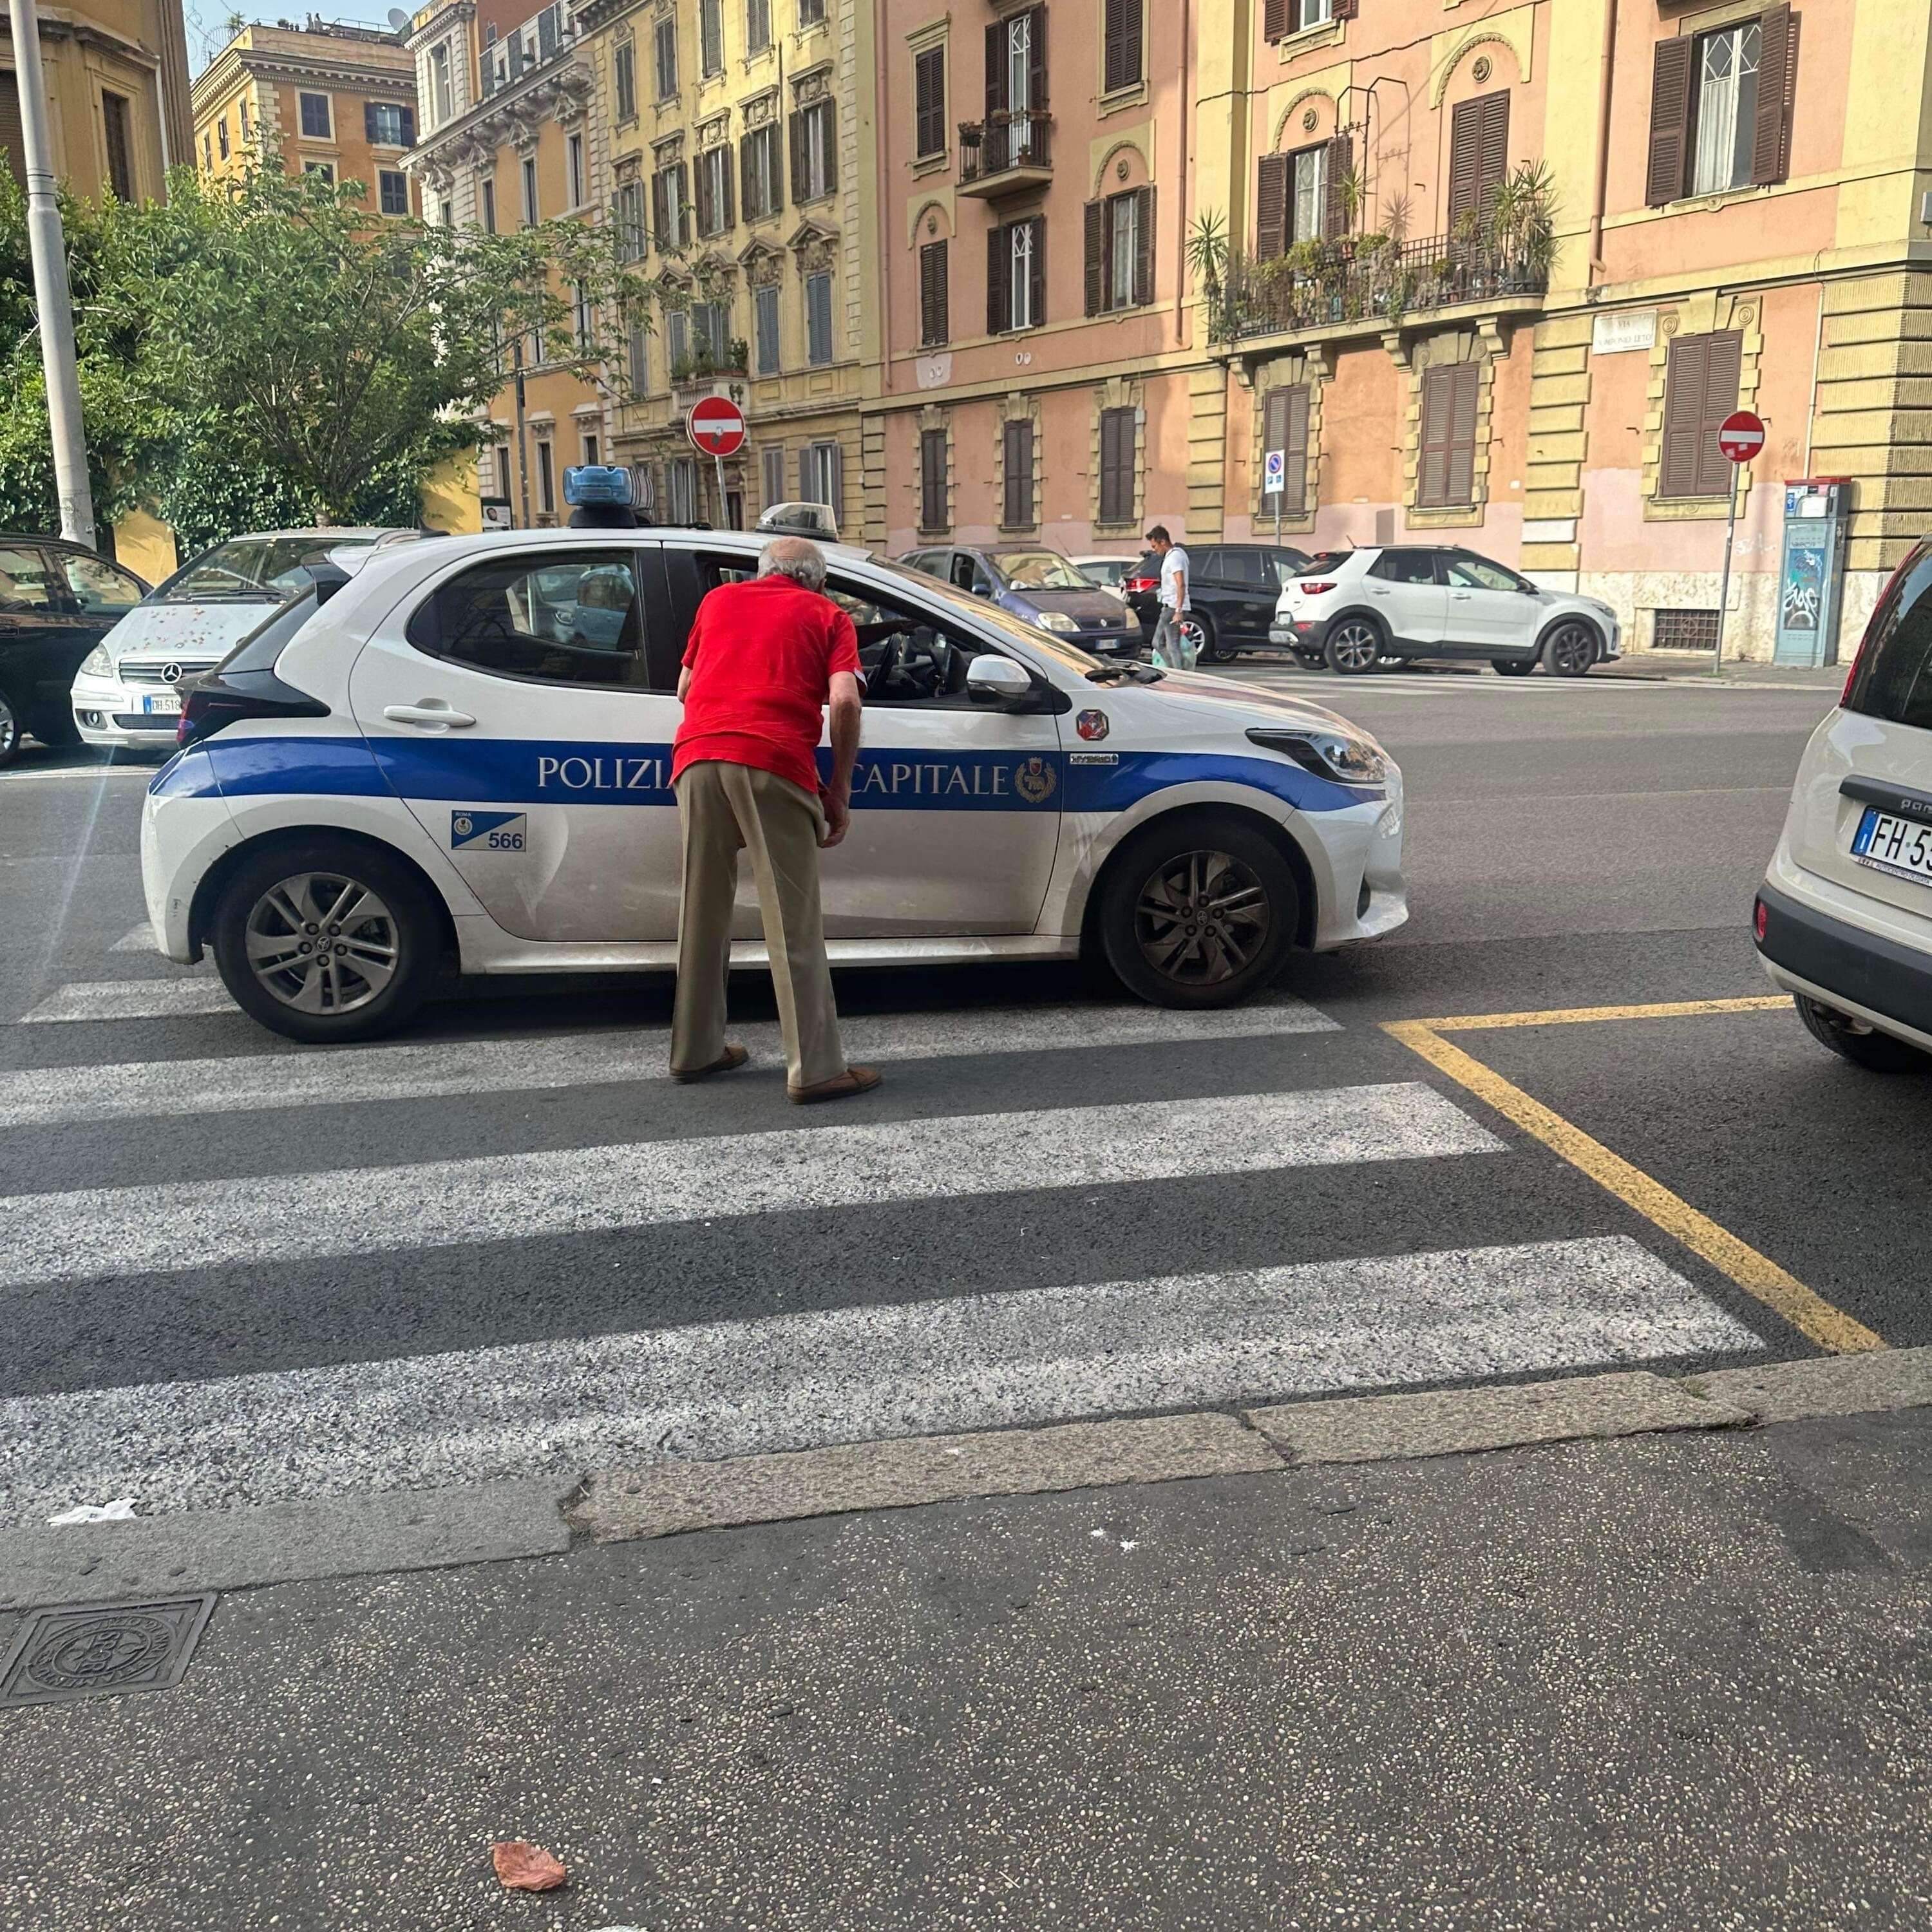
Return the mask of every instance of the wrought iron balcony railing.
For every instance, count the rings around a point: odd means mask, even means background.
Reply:
[[[1262,335],[1387,320],[1464,304],[1538,296],[1546,290],[1550,267],[1546,250],[1516,250],[1490,238],[1441,236],[1401,242],[1370,236],[1298,243],[1281,256],[1261,262],[1240,260],[1230,263],[1213,301],[1214,337],[1220,342],[1236,342]]]
[[[960,124],[961,151],[960,186],[968,191],[999,184],[1005,177],[1023,177],[1026,184],[1051,173],[1049,138],[1052,118],[1042,108],[994,113],[979,122]]]

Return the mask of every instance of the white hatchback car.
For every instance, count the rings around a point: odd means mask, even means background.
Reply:
[[[1785,826],[1754,907],[1754,937],[1762,963],[1774,984],[1793,994],[1804,1023],[1820,1042],[1852,1062],[1883,1072],[1932,1072],[1932,543],[1921,542],[1892,578],[1874,609],[1839,704],[1815,731],[1801,762]]]
[[[338,547],[362,547],[416,536],[416,532],[369,527],[254,532],[229,539],[198,556],[148,595],[112,628],[83,662],[74,680],[70,698],[76,725],[86,742],[104,748],[166,748],[173,743],[180,710],[182,682],[212,669],[268,611],[309,581],[302,567]]]
[[[440,538],[337,560],[346,571],[277,610],[186,699],[178,754],[153,780],[141,841],[147,905],[162,950],[184,963],[210,946],[236,1002],[269,1027],[304,1040],[364,1037],[401,1024],[446,968],[477,974],[664,968],[675,963],[680,838],[669,772],[679,658],[700,598],[756,568],[760,538],[726,532],[554,530]],[[851,832],[824,861],[825,920],[836,964],[1073,958],[1090,945],[1138,994],[1177,1006],[1231,1004],[1274,978],[1294,947],[1327,950],[1384,934],[1406,919],[1400,774],[1372,740],[1323,708],[1223,681],[1100,662],[932,578],[835,548],[828,589],[854,616],[868,680]],[[748,881],[734,960],[764,963]]]
[[[1366,672],[1379,662],[1430,658],[1486,658],[1500,674],[1528,675],[1540,663],[1554,674],[1574,677],[1620,656],[1620,631],[1615,611],[1598,599],[1544,589],[1508,568],[1462,548],[1395,545],[1320,554],[1280,591],[1269,640],[1344,675]]]

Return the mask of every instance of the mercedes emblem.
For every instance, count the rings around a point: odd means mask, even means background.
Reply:
[[[182,675],[182,668],[178,663],[170,662],[164,666],[161,674],[163,681],[170,686],[178,684]]]

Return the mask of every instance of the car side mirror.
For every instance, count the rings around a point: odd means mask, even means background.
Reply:
[[[966,689],[974,701],[983,704],[1012,703],[1031,696],[1034,682],[1028,671],[1015,661],[995,653],[985,653],[974,658],[967,668]]]

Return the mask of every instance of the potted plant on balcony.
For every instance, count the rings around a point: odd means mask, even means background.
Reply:
[[[1546,164],[1538,160],[1520,164],[1497,187],[1486,212],[1484,224],[1501,286],[1516,291],[1546,287],[1556,249],[1554,178]]]

